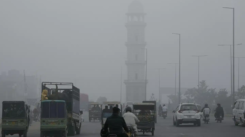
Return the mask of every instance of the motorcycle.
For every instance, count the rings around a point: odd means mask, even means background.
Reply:
[[[167,116],[167,112],[162,112],[162,115],[165,120]]]
[[[205,115],[203,120],[204,122],[204,123],[208,124],[209,120],[209,115],[207,115],[209,114]]]
[[[129,131],[128,136],[129,137],[135,137],[136,135],[134,128],[132,126],[128,126]]]
[[[216,122],[218,123],[222,123],[223,117],[222,116],[218,116],[217,118],[216,116]]]

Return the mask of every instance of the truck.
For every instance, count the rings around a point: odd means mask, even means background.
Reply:
[[[55,137],[63,137],[72,136],[80,134],[82,124],[81,114],[84,112],[80,111],[80,89],[74,86],[73,83],[69,82],[42,82],[42,87],[41,102],[41,109],[40,130],[40,137],[54,136]]]
[[[12,135],[17,134],[20,136],[27,137],[28,127],[29,129],[30,115],[30,107],[23,101],[3,101],[2,104],[2,129],[1,134],[2,132],[2,137],[4,137],[8,135]]]
[[[88,111],[89,109],[89,96],[87,94],[83,93],[81,93],[80,96],[80,108],[81,110],[85,110]]]

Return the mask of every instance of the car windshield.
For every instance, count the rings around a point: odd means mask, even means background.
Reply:
[[[25,104],[21,103],[17,102],[19,103],[4,103],[3,106],[3,118],[24,118],[25,116],[25,112],[24,105]]]
[[[196,105],[188,104],[186,105],[182,105],[180,110],[183,111],[189,110],[193,110],[196,111],[197,110],[197,106]]]

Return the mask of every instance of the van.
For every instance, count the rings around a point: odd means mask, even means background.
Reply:
[[[233,108],[233,117],[234,123],[237,127],[240,123],[240,125],[245,125],[245,99],[239,99],[234,103]]]

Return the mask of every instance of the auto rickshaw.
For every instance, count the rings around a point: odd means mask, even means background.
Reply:
[[[102,104],[98,103],[92,102],[90,103],[89,116],[89,121],[90,123],[93,119],[93,121],[98,120],[100,121],[101,119],[102,108]]]
[[[155,106],[155,111],[157,111],[157,105],[156,101],[143,101],[143,103],[153,103]],[[157,113],[154,114],[156,114],[155,117],[155,123],[157,123]]]
[[[30,106],[27,105],[26,102],[22,101],[3,101],[2,104],[2,132],[1,130],[2,135],[0,136],[4,137],[10,135],[18,134],[20,136],[27,137],[27,135],[30,123]]]
[[[107,118],[111,116],[113,112],[112,108],[117,106],[120,110],[120,111],[119,115],[122,116],[122,106],[120,102],[104,102],[102,106],[101,122],[102,126],[103,127]]]
[[[137,123],[138,132],[142,132],[143,134],[151,132],[149,133],[153,134],[151,135],[154,136],[155,124],[155,118],[156,114],[155,109],[155,104],[151,103],[136,103],[134,104],[133,105],[133,113],[137,116],[140,121],[140,122]]]

